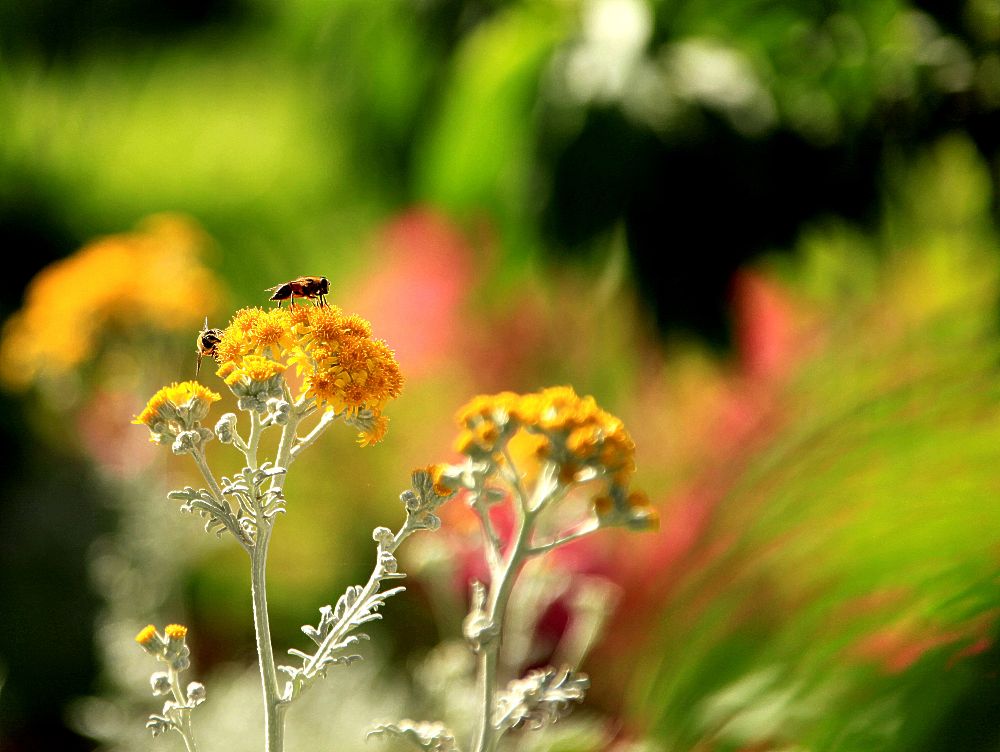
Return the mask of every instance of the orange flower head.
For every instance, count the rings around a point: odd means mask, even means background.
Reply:
[[[376,443],[384,436],[389,421],[380,417],[383,407],[402,392],[403,378],[393,352],[384,341],[372,338],[370,323],[358,315],[347,315],[337,306],[300,306],[292,308],[247,308],[236,312],[215,350],[221,365],[217,372],[241,399],[241,408],[264,409],[263,397],[280,394],[280,384],[263,392],[247,386],[248,382],[265,382],[276,378],[291,366],[302,380],[299,395],[314,399],[318,405],[330,408],[355,421],[361,420],[362,430],[359,442],[363,447]]]
[[[145,647],[150,645],[158,638],[157,630],[153,624],[149,624],[140,631],[135,637],[135,641],[139,644]]]
[[[387,433],[389,420],[387,416],[379,416],[373,420],[372,426],[369,430],[363,431],[358,434],[357,442],[360,446],[365,447],[373,445],[381,441]]]
[[[456,491],[444,480],[444,474],[445,466],[440,464],[433,464],[426,467],[426,471],[430,476],[433,482],[434,491],[438,496],[445,497],[449,497]]]
[[[287,309],[281,308],[273,308],[254,318],[248,333],[248,338],[258,352],[263,353],[269,350],[273,357],[278,357],[292,343],[291,316]]]

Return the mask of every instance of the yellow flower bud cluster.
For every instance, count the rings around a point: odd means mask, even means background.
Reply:
[[[175,671],[183,671],[190,667],[190,650],[186,643],[187,627],[179,624],[170,624],[165,627],[162,636],[153,624],[149,624],[136,635],[135,640],[146,652],[169,664]]]

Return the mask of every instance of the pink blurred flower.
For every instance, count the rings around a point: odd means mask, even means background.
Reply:
[[[473,250],[459,230],[444,217],[427,208],[414,208],[392,219],[381,233],[372,251],[372,257],[355,289],[348,287],[338,296],[338,303],[352,310],[365,311],[379,336],[392,344],[402,368],[408,377],[417,377],[435,368],[448,354],[462,349],[455,343],[463,340],[463,309],[472,288],[473,266]]]

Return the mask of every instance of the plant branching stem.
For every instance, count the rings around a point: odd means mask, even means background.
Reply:
[[[515,492],[517,516],[514,534],[502,559],[495,565],[490,561],[491,582],[485,608],[485,621],[488,626],[478,647],[477,654],[477,690],[479,715],[471,752],[494,752],[501,736],[493,717],[496,703],[497,677],[502,630],[508,604],[515,582],[525,560],[531,553],[531,538],[537,517],[555,494],[557,486],[540,494],[537,487],[534,500],[526,493],[515,465],[508,453],[506,460]]]
[[[385,574],[381,562],[377,561],[368,581],[355,601],[340,620],[340,628],[331,629],[313,655],[313,658],[305,663],[303,668],[305,675],[311,679],[316,674],[330,650],[330,646],[340,643],[346,634],[352,627],[357,613],[366,606],[371,597],[377,593]],[[404,539],[414,532],[412,528],[404,525],[394,536],[392,541],[384,546],[382,550],[390,554],[394,552]]]
[[[545,543],[534,545],[526,550],[527,556],[536,556],[547,552],[566,544],[588,536],[599,530],[600,526],[595,522],[589,522],[576,530],[561,537],[550,540]]]
[[[175,728],[180,734],[184,742],[187,752],[198,752],[197,746],[193,733],[190,710],[186,709],[178,711],[180,723]],[[172,694],[177,705],[182,706],[187,705],[185,694],[180,685],[179,674],[173,667],[168,667],[168,675]]]
[[[229,531],[236,539],[247,553],[251,554],[252,546],[245,533],[240,527],[233,514],[231,508],[226,500],[221,488],[207,464],[203,449],[199,449],[192,453],[195,462],[206,481],[217,503],[225,509],[229,509],[229,513],[220,518],[223,523]]]
[[[289,464],[297,458],[301,452],[313,444],[334,421],[340,414],[332,410],[327,410],[322,415],[316,424],[308,434],[298,439],[290,449],[288,463]]]

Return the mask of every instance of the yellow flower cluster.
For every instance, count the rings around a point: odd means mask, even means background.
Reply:
[[[135,637],[135,641],[148,653],[169,664],[176,671],[186,670],[190,665],[190,650],[186,643],[187,627],[179,624],[170,624],[165,627],[162,636],[153,624],[149,624],[141,630]]]
[[[293,366],[301,381],[300,393],[349,416],[357,417],[364,410],[369,417],[369,428],[363,431],[359,441],[364,445],[377,442],[384,436],[389,420],[380,414],[386,403],[400,394],[403,378],[393,352],[384,341],[373,338],[369,322],[359,316],[346,314],[337,306],[299,306],[269,309],[247,308],[238,311],[224,331],[214,356],[221,364],[218,373],[231,388],[238,382],[263,382]]]
[[[641,524],[646,527],[656,526],[656,514],[643,492],[625,492],[635,468],[634,457],[635,445],[620,419],[601,409],[592,396],[580,397],[570,386],[560,386],[525,395],[509,392],[477,396],[459,410],[456,417],[462,429],[455,443],[456,450],[474,459],[496,459],[497,454],[519,430],[534,437],[534,453],[539,458],[558,463],[560,481],[566,485],[578,478],[583,470],[588,469],[610,478],[610,495],[596,497],[595,508],[599,517],[610,519],[613,515],[624,524]]]
[[[160,637],[154,624],[148,624],[135,636],[135,641],[142,646],[148,646],[153,644]],[[164,633],[167,639],[178,641],[185,639],[188,631],[187,627],[179,624],[169,624],[164,629]]]
[[[585,467],[600,469],[611,475],[617,484],[625,485],[634,470],[634,445],[621,420],[600,409],[592,397],[579,397],[571,387],[561,386],[526,395],[509,392],[475,397],[458,412],[457,419],[463,430],[456,442],[456,449],[463,453],[493,455],[519,427],[539,437],[536,452],[540,457],[553,459],[559,462],[569,477]]]
[[[199,257],[208,239],[194,223],[175,215],[156,215],[146,220],[133,232],[103,237],[41,270],[27,288],[24,306],[7,321],[0,344],[0,378],[11,388],[25,388],[41,376],[56,377],[69,373],[93,355],[104,334],[134,331],[191,331],[200,323],[206,311],[213,309],[218,285],[212,274],[201,264]]]
[[[220,400],[221,396],[195,381],[187,381],[179,383],[174,383],[159,390],[150,398],[142,412],[133,419],[132,424],[145,425],[156,433],[163,424],[182,423],[182,429],[190,428],[188,424],[202,419],[206,414],[210,404]]]

